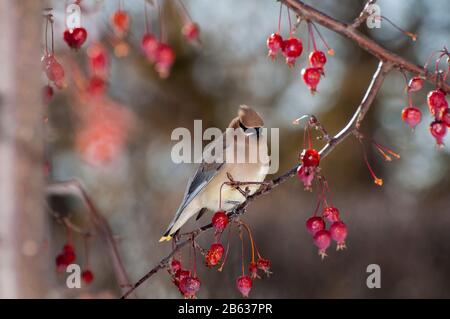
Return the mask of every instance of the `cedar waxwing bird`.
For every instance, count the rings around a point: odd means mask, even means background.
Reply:
[[[192,217],[198,213],[197,220],[207,211],[215,212],[219,210],[230,211],[246,200],[246,195],[250,195],[257,191],[260,185],[256,184],[263,182],[269,169],[269,165],[266,138],[262,138],[262,128],[264,124],[262,119],[258,113],[246,105],[241,105],[237,117],[233,119],[224,133],[206,146],[202,156],[202,161],[193,177],[189,181],[181,204],[167,230],[160,241],[171,240],[172,236]],[[246,187],[246,193],[232,185],[226,184],[231,182],[230,177],[237,182],[256,182]]]

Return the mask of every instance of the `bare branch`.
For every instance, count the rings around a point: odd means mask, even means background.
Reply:
[[[386,63],[380,62],[371,82],[360,104],[352,117],[346,126],[323,147],[320,152],[322,158],[326,157],[335,147],[350,135],[358,130],[361,122],[372,104],[377,94],[381,87],[386,75],[394,66],[390,63]],[[177,243],[169,255],[162,260],[146,274],[133,285],[131,289],[121,297],[126,298],[138,287],[161,269],[165,268],[173,255],[179,250],[205,231],[213,227],[211,223],[188,233],[182,234],[182,236],[188,236],[188,238]],[[270,192],[276,187],[283,183],[290,178],[296,175],[299,164],[295,166],[282,175],[266,183],[256,192],[246,198],[246,201],[241,204],[233,211],[227,214],[231,219],[244,213],[248,205],[257,198]]]
[[[91,220],[102,238],[104,238],[108,246],[111,260],[119,285],[124,292],[131,287],[131,285],[117,247],[116,242],[111,229],[107,221],[98,210],[79,181],[75,179],[63,182],[53,182],[46,186],[46,191],[47,195],[72,195],[81,199],[88,209]]]

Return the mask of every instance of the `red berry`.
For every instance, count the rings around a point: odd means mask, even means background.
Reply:
[[[128,31],[130,23],[130,19],[128,14],[124,11],[122,10],[118,10],[112,15],[111,19],[113,28],[116,35],[120,37],[124,36],[127,31]]]
[[[307,167],[316,167],[319,165],[320,159],[320,154],[314,149],[304,149],[302,152],[300,157],[303,165]]]
[[[63,247],[63,252],[65,253],[70,252],[74,252],[75,250],[72,244],[68,243],[66,243]]]
[[[91,72],[95,74],[104,78],[107,74],[108,64],[108,57],[107,52],[103,45],[99,43],[92,44],[87,50],[87,54],[89,61],[89,65]]]
[[[257,263],[253,262],[252,261],[249,265],[248,269],[251,277],[253,279],[260,278],[257,273],[258,270]]]
[[[336,222],[340,220],[340,215],[339,211],[336,207],[330,206],[327,207],[326,206],[323,212],[323,217],[327,219],[330,222]]]
[[[295,60],[301,55],[303,48],[302,43],[300,39],[295,37],[290,37],[290,38],[284,41],[283,40],[282,49],[283,53],[286,58],[286,63],[291,67],[295,65]]]
[[[325,254],[326,249],[330,246],[331,240],[330,233],[329,231],[324,229],[317,232],[314,236],[314,243],[319,249],[319,256],[320,254],[323,259],[326,255],[326,252]]]
[[[64,70],[62,66],[56,59],[54,55],[48,55],[43,57],[41,61],[48,79],[53,82],[58,89],[62,89],[65,85],[65,75]]]
[[[198,291],[199,291],[201,284],[200,280],[197,278],[188,276],[183,278],[180,282],[179,287],[180,292],[187,298],[195,298]]]
[[[263,258],[258,258],[257,263],[257,268],[265,272],[265,273],[268,277],[271,273],[270,270],[270,260]]]
[[[445,94],[443,91],[436,89],[438,90],[430,91],[427,96],[427,100],[430,112],[433,115],[439,120],[442,115],[442,114],[447,107],[448,109],[448,104],[445,98]]]
[[[430,132],[435,139],[437,144],[440,145],[444,144],[443,143],[443,139],[446,134],[447,130],[447,127],[445,123],[441,121],[435,121],[431,123],[429,128],[430,130]]]
[[[55,258],[56,270],[59,272],[61,272],[65,270],[68,264],[66,261],[65,254],[63,253],[60,254],[56,256],[58,257]]]
[[[301,70],[302,77],[304,82],[311,91],[313,93],[315,92],[320,81],[320,77],[321,77],[323,71],[322,68],[312,67],[308,67]]]
[[[248,297],[252,287],[252,279],[248,276],[244,275],[239,277],[236,282],[237,288],[242,295],[244,297]]]
[[[170,265],[171,272],[174,274],[181,269],[182,266],[180,261],[174,258],[173,258]]]
[[[43,87],[42,92],[42,96],[43,104],[48,104],[51,100],[54,94],[54,90],[53,89],[50,85],[47,85]]]
[[[446,127],[450,127],[450,109],[448,108],[444,110],[442,117],[442,122],[443,122],[448,126]]]
[[[227,215],[224,211],[219,211],[215,213],[212,218],[212,222],[213,226],[217,232],[222,232],[226,227],[229,222],[229,219]]]
[[[159,43],[155,36],[151,34],[145,34],[142,39],[141,42],[141,47],[147,59],[153,64],[156,60],[156,55]]]
[[[309,56],[309,60],[310,64],[314,67],[323,68],[327,61],[326,56],[322,51],[315,50],[311,52]]]
[[[160,77],[165,78],[169,75],[171,67],[175,60],[175,53],[173,49],[168,45],[163,43],[159,43],[159,44],[156,51],[156,63],[155,68],[158,73],[159,73]]]
[[[89,284],[94,280],[94,276],[91,270],[85,270],[81,273],[81,277],[84,283]]]
[[[311,167],[307,167],[302,165],[298,167],[297,171],[297,175],[299,179],[303,182],[305,190],[310,190],[312,185],[312,182],[315,176],[315,168]]]
[[[315,235],[317,232],[322,230],[325,229],[325,223],[323,219],[323,218],[316,216],[312,217],[310,217],[306,222],[306,227],[309,233],[313,235]]]
[[[74,251],[64,251],[64,257],[67,264],[68,265],[73,263],[76,259],[76,255]]]
[[[93,76],[89,81],[87,91],[92,95],[101,95],[105,92],[106,86],[106,82],[101,77],[97,76]]]
[[[173,283],[179,288],[180,283],[184,278],[189,277],[191,273],[190,272],[189,270],[185,270],[180,268],[173,274],[172,279]]]
[[[347,228],[346,224],[341,221],[338,221],[333,223],[330,227],[330,231],[331,237],[334,241],[336,241],[338,245],[337,248],[339,250],[345,248],[345,240],[347,236]]]
[[[217,265],[220,261],[222,258],[224,251],[225,251],[223,246],[219,243],[215,243],[213,244],[212,244],[205,257],[206,264],[208,267],[212,267]]]
[[[418,76],[414,76],[416,77],[411,78],[408,84],[408,91],[413,92],[421,90],[423,86],[423,79]]]
[[[66,29],[63,34],[65,42],[67,43],[70,48],[75,49],[80,49],[86,40],[88,35],[86,29],[81,27],[77,27],[79,28],[70,29]]]
[[[182,33],[186,38],[189,41],[195,41],[198,39],[200,31],[198,26],[197,24],[193,22],[188,22],[190,23],[185,24],[182,29]]]
[[[268,56],[273,59],[277,56],[278,52],[282,50],[284,45],[283,38],[277,33],[272,33],[267,39],[266,43],[269,50],[268,52]]]
[[[410,107],[405,107],[402,111],[402,120],[412,128],[413,128],[418,124],[420,123],[422,117],[422,113],[420,109],[416,107],[412,106],[408,106]]]

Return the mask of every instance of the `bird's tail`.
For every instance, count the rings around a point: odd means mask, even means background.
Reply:
[[[193,205],[188,205],[188,206],[178,213],[176,215],[172,222],[170,224],[167,230],[164,234],[159,240],[159,242],[170,241],[175,233],[193,216],[201,209]]]

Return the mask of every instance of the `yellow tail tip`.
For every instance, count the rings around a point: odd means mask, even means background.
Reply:
[[[170,241],[172,238],[173,237],[169,235],[167,236],[162,236],[159,240],[159,242]]]

